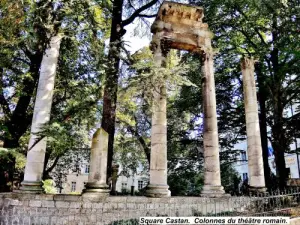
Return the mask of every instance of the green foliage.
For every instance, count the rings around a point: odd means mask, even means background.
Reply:
[[[142,92],[145,99],[151,102],[152,96],[152,92],[156,90],[157,86],[165,82],[169,91],[173,91],[182,86],[195,86],[185,75],[188,68],[187,64],[180,64],[180,59],[176,53],[172,50],[168,55],[165,66],[157,66],[154,59],[153,55],[147,47],[134,54],[133,58],[136,62],[132,65],[132,69],[137,72],[129,77],[128,81],[123,82],[128,86],[124,88],[126,90],[133,87],[136,92]]]
[[[108,59],[105,48],[105,42],[110,36],[111,20],[114,16],[111,1],[69,1],[65,0],[53,1],[17,1],[0,0],[0,127],[0,138],[11,150],[0,152],[2,171],[13,171],[10,162],[16,161],[15,169],[20,173],[25,164],[24,156],[27,152],[27,147],[39,72],[40,62],[48,43],[50,35],[60,32],[65,35],[61,44],[51,116],[51,121],[45,125],[38,136],[48,138],[44,178],[54,177],[55,181],[64,180],[69,169],[76,169],[81,162],[88,160],[91,135],[102,115],[102,97],[105,78],[110,78],[111,62],[112,58]],[[238,152],[234,150],[234,145],[245,139],[245,118],[240,67],[241,56],[255,56],[261,65],[262,80],[259,84],[264,87],[267,123],[271,130],[268,135],[276,153],[283,153],[289,150],[289,146],[300,134],[299,123],[300,119],[299,94],[299,64],[300,60],[297,16],[299,8],[296,0],[283,1],[259,0],[252,1],[230,0],[190,0],[190,3],[204,7],[205,19],[215,36],[212,44],[220,51],[214,58],[216,87],[219,141],[221,149],[222,182],[227,192],[234,192],[238,181],[237,173],[230,166]],[[137,173],[137,168],[141,163],[144,169],[143,173],[147,173],[150,151],[150,139],[152,94],[157,85],[166,82],[168,90],[167,118],[168,122],[168,173],[170,187],[173,195],[198,195],[203,183],[203,132],[201,64],[199,55],[188,53],[171,51],[166,62],[166,67],[156,67],[150,48],[144,48],[127,59],[126,45],[122,43],[122,48],[114,52],[115,48],[110,49],[113,55],[130,65],[124,66],[118,71],[119,87],[116,118],[117,122],[114,161],[122,166],[122,175],[128,176]],[[149,1],[124,1],[123,17],[130,19],[133,12]],[[157,12],[158,1],[138,15]],[[288,111],[292,105],[295,105],[292,116]],[[122,24],[128,25],[133,21],[125,19]]]
[[[4,148],[0,148],[0,181],[1,179],[0,186],[0,191],[4,191],[5,192],[10,191],[15,188],[16,182],[20,182],[20,179],[22,176],[23,171],[25,167],[26,161],[26,159],[23,154],[20,153],[15,150],[8,150]],[[19,181],[14,182],[13,177],[14,179],[17,175],[19,179]]]
[[[222,186],[223,186],[226,193],[230,193],[231,195],[235,195],[239,194],[239,187],[241,180],[240,176],[239,175],[236,170],[232,167],[232,164],[228,163],[221,163],[221,167],[220,165],[221,171],[221,178]]]
[[[170,190],[172,194],[172,196],[199,196],[200,193],[204,182],[202,173],[193,171],[186,171],[181,168],[180,168],[176,170],[177,173],[174,172],[168,175],[168,185],[170,186]]]
[[[285,171],[284,152],[288,152],[292,141],[299,136],[297,132],[299,125],[296,121],[299,116],[299,110],[294,111],[293,117],[286,111],[290,111],[291,105],[297,105],[299,101],[299,80],[299,35],[297,35],[298,26],[296,18],[299,10],[298,1],[260,1],[262,0],[248,1],[233,0],[227,1],[213,0],[209,1],[195,0],[189,2],[203,6],[205,10],[205,20],[209,25],[215,35],[214,44],[219,50],[220,54],[216,57],[216,72],[217,110],[220,116],[219,121],[219,132],[222,133],[223,128],[229,131],[226,136],[233,139],[229,136],[236,137],[237,140],[243,138],[245,132],[243,117],[244,113],[240,104],[243,100],[241,91],[242,83],[240,69],[240,58],[243,56],[254,56],[261,66],[260,79],[257,79],[260,88],[264,93],[258,104],[266,104],[266,109],[267,125],[272,129],[268,135],[274,149],[276,157],[278,176],[281,177],[281,184],[283,184],[286,176]],[[232,92],[233,96],[226,94],[232,100],[227,102],[226,107],[220,107],[221,98],[220,93]],[[223,86],[225,78],[228,82]],[[223,138],[221,134],[221,145]]]
[[[56,194],[57,192],[55,187],[54,186],[54,181],[50,179],[47,179],[41,182],[43,182],[43,187],[46,194]]]
[[[11,163],[13,159],[15,162],[14,169],[20,172],[25,168],[26,161],[26,157],[22,154],[15,150],[8,150],[4,148],[0,148],[0,155],[1,159],[3,162],[5,161],[9,163],[10,161]],[[5,165],[1,163],[2,166],[6,166]]]
[[[50,123],[43,127],[43,131],[39,133],[40,137],[48,136],[48,143],[46,157],[46,170],[44,176],[48,177],[53,168],[60,162],[59,158],[79,149],[86,149],[89,145],[89,132],[95,125],[96,118],[100,116],[100,109],[99,100],[101,96],[104,71],[103,66],[106,59],[104,52],[104,39],[108,35],[110,15],[107,10],[105,16],[103,7],[95,1],[41,1],[37,3],[28,1],[15,1],[16,5],[2,0],[0,5],[1,17],[0,27],[7,26],[8,29],[1,29],[0,36],[0,54],[2,59],[0,65],[0,86],[1,108],[4,109],[0,117],[0,135],[5,145],[9,146],[9,141],[26,156],[29,134],[29,128],[32,117],[35,94],[34,90],[37,86],[39,68],[41,59],[48,40],[49,35],[59,32],[64,33],[64,38],[61,44],[55,86]],[[9,39],[5,36],[9,34]],[[18,119],[16,115],[21,115]]]

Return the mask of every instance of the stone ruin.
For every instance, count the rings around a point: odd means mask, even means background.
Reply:
[[[170,49],[185,50],[199,55],[201,59],[202,71],[202,86],[204,125],[204,186],[200,196],[217,197],[224,196],[225,192],[221,184],[220,172],[219,145],[217,124],[216,101],[213,57],[214,53],[211,43],[213,35],[209,30],[207,24],[202,22],[204,15],[203,8],[189,5],[165,1],[161,6],[151,29],[153,36],[151,44],[155,62],[157,66],[164,66],[167,54]],[[153,93],[154,103],[152,113],[151,146],[150,181],[147,190],[147,197],[170,197],[169,187],[167,183],[167,130],[166,107],[167,103],[166,92],[166,84],[157,84]],[[250,187],[257,191],[265,191],[265,185],[258,118],[258,114],[254,76],[254,60],[245,58],[241,65],[244,83],[244,88],[247,130]],[[32,140],[35,136],[36,127],[49,119],[53,93],[55,72],[44,70],[49,76],[39,82],[37,96],[48,96],[49,98],[37,98],[33,115],[40,115],[41,121],[37,121],[37,117],[33,118],[31,140],[28,153],[24,179],[22,185],[21,192],[42,193],[42,179],[44,160],[46,148],[46,138],[32,148]],[[109,191],[106,182],[107,145],[108,135],[101,127],[95,132],[91,153],[91,169],[88,184],[83,195],[93,197],[108,195]],[[48,86],[47,78],[53,84]],[[54,57],[50,53],[44,57]]]

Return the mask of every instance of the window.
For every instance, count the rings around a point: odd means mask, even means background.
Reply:
[[[127,183],[122,183],[122,189],[127,189]]]
[[[138,181],[138,190],[141,190],[143,187],[143,181]]]
[[[85,165],[85,172],[87,175],[90,171],[90,165]]]
[[[76,190],[76,182],[72,182],[71,185],[71,192],[75,192]]]
[[[243,173],[243,181],[247,180],[248,178],[248,174],[247,173]]]
[[[241,152],[241,160],[242,160],[246,161],[247,159],[246,152]]]

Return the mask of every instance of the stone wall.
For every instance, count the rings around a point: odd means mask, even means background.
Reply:
[[[8,193],[6,194],[0,194],[0,204],[1,214],[0,225],[13,224],[22,224],[26,225],[33,224],[57,225],[62,224],[82,224],[86,225],[91,224],[119,224],[115,221],[122,221],[132,219],[137,219],[142,216],[195,216],[221,214],[225,215],[231,212],[244,211],[250,204],[249,198],[245,197],[218,198],[184,197],[158,198],[113,196],[95,199],[90,199],[75,195],[50,195],[42,194],[38,195],[26,194]]]

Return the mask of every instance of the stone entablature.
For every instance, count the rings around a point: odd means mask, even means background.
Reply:
[[[189,51],[200,54],[202,62],[202,73],[198,75],[202,77],[202,87],[204,123],[204,133],[203,137],[204,147],[204,186],[201,195],[205,196],[216,197],[224,195],[224,190],[221,184],[220,169],[216,106],[215,86],[213,60],[214,53],[211,44],[211,39],[213,35],[208,29],[208,25],[202,22],[203,15],[203,8],[189,5],[165,1],[161,6],[157,16],[151,28],[153,35],[151,44],[151,48],[153,52],[155,65],[159,67],[165,66],[167,54],[170,49],[176,49]],[[155,89],[153,92],[153,100],[154,104],[152,110],[151,145],[150,176],[150,182],[147,188],[146,195],[150,197],[166,197],[170,196],[167,183],[167,147],[166,88],[166,83],[156,84]]]
[[[175,49],[184,50],[192,52],[211,51],[211,38],[213,37],[213,33],[208,30],[208,24],[202,22],[202,18],[204,17],[203,8],[177,3],[165,1],[160,8],[156,19],[151,28],[151,32],[159,36],[159,38],[163,41],[167,48],[171,48]]]

